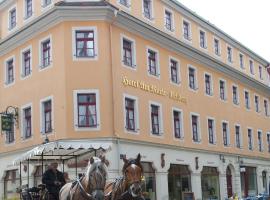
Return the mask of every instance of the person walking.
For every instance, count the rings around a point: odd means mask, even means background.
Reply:
[[[59,200],[59,192],[62,186],[66,183],[64,178],[63,173],[57,170],[58,166],[58,164],[57,162],[53,162],[45,172],[43,175],[42,179],[42,183],[45,184],[49,194],[49,199],[52,200]]]

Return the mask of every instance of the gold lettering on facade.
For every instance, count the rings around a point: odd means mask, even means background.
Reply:
[[[144,81],[132,80],[128,79],[125,75],[122,79],[122,82],[124,86],[128,86],[140,89],[144,91],[148,92],[162,96],[167,96],[171,99],[175,101],[177,101],[183,103],[187,103],[187,99],[181,96],[178,92],[172,91],[167,91],[163,88],[158,88],[157,86],[150,84],[145,83]]]

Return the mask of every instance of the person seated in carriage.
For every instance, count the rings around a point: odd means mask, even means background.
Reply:
[[[45,172],[43,175],[42,179],[42,183],[45,184],[49,194],[49,199],[52,200],[59,200],[59,192],[62,186],[66,184],[63,173],[57,170],[58,166],[58,162],[54,162],[50,164],[49,168]]]

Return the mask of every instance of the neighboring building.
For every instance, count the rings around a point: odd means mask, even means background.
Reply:
[[[196,199],[223,199],[236,193],[240,196],[246,196],[268,191],[270,168],[269,158],[270,154],[270,93],[269,62],[259,56],[219,29],[195,14],[175,0],[110,0],[104,1],[68,0],[64,1],[48,0],[4,0],[0,5],[0,59],[2,74],[0,81],[0,107],[3,111],[9,106],[19,107],[19,122],[12,130],[1,135],[0,146],[0,196],[11,198],[15,193],[19,178],[18,167],[11,164],[13,160],[34,146],[41,144],[46,136],[51,140],[75,139],[112,142],[112,150],[106,154],[110,161],[109,178],[114,178],[121,173],[122,162],[119,155],[133,157],[141,152],[146,180],[145,188],[151,200],[182,199],[182,191],[193,191]],[[40,163],[36,163],[24,168],[23,183],[26,183],[27,173],[31,175],[29,186],[39,183],[41,174]],[[70,168],[70,173],[74,172],[74,168]]]

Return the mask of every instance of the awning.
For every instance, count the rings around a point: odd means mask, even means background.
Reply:
[[[69,160],[75,157],[78,157],[83,156],[92,152],[93,154],[93,152],[97,153],[97,155],[103,152],[105,152],[111,149],[112,143],[111,141],[98,141],[87,139],[83,140],[64,140],[51,142],[37,146],[23,154],[21,156],[17,158],[13,161],[13,165],[17,165],[26,160],[37,161],[41,159],[43,157],[44,160]]]

